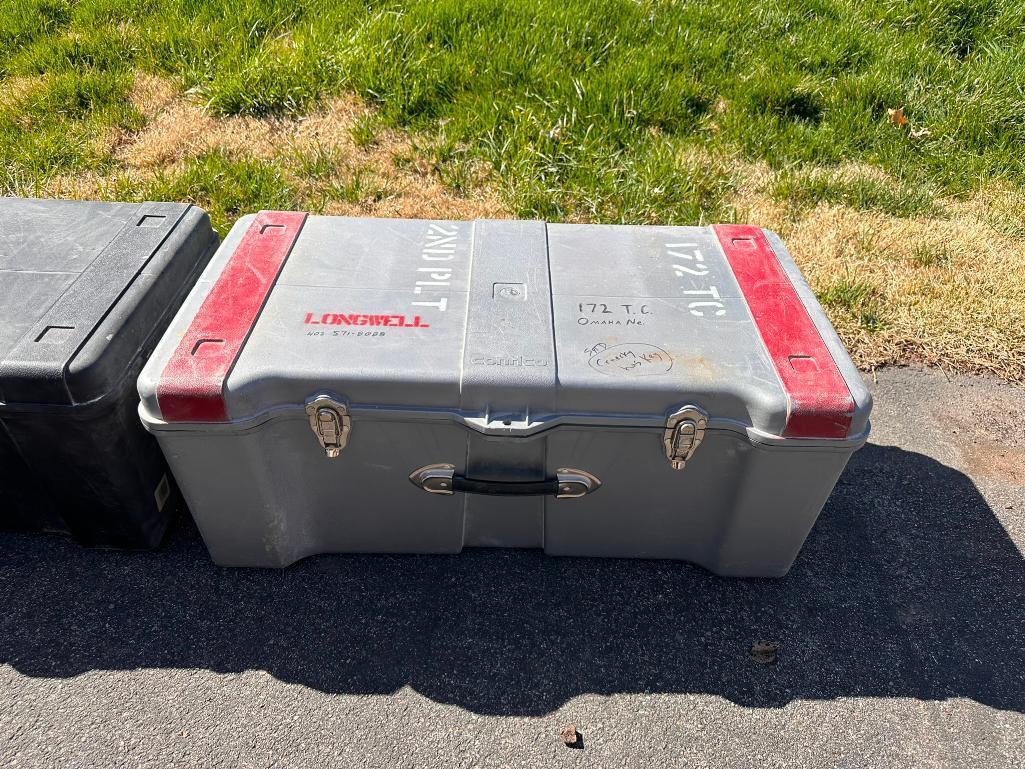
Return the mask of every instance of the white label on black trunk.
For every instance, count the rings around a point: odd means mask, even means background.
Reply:
[[[167,475],[164,473],[154,492],[154,497],[157,505],[158,511],[162,511],[166,503],[170,493],[169,481]]]

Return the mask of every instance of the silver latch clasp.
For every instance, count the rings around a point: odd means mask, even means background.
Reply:
[[[336,458],[346,446],[351,430],[351,418],[346,404],[336,400],[327,395],[319,395],[307,401],[305,408],[311,428],[328,458]]]
[[[673,469],[682,470],[694,454],[703,439],[708,420],[708,415],[704,410],[694,406],[685,406],[670,414],[667,419],[663,440],[665,453]]]

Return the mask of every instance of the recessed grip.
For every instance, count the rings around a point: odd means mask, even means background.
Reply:
[[[581,497],[598,489],[602,482],[591,473],[573,468],[558,468],[556,477],[539,481],[501,481],[472,479],[456,474],[454,465],[445,463],[424,466],[413,471],[408,478],[414,485],[431,494],[451,495],[456,492],[502,496],[534,496],[549,495],[560,499]]]

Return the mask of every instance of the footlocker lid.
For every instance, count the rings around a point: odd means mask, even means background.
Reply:
[[[532,221],[430,221],[332,217],[266,211],[244,218],[231,230],[140,377],[141,413],[151,430],[208,429],[213,423],[238,428],[289,409],[304,412],[325,451],[339,453],[362,419],[396,411],[418,419],[455,419],[480,432],[503,436],[528,435],[559,424],[663,426],[667,458],[682,465],[706,429],[734,429],[765,441],[843,442],[864,439],[871,398],[844,348],[781,242],[770,232],[751,226],[680,227],[554,224]]]
[[[181,203],[119,203],[0,198],[0,411],[73,407],[101,402],[107,395],[131,388],[132,365],[151,350],[167,315],[200,263],[211,253],[218,240],[204,211]]]

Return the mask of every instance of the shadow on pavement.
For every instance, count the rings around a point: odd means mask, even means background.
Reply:
[[[778,707],[796,699],[891,696],[931,699],[966,697],[997,708],[1025,712],[1025,562],[969,477],[926,456],[871,444],[856,454],[791,574],[782,580],[728,580],[680,563],[549,558],[532,551],[470,551],[454,557],[317,557],[284,571],[226,570],[212,566],[191,524],[183,523],[161,553],[128,554],[85,550],[56,537],[2,535],[0,660],[29,676],[68,677],[85,671],[152,667],[197,668],[223,672],[263,669],[280,679],[330,692],[387,694],[407,684],[428,697],[484,714],[546,714],[577,694],[646,692],[711,693],[747,706]],[[776,665],[759,665],[748,653],[758,639],[782,644]]]

